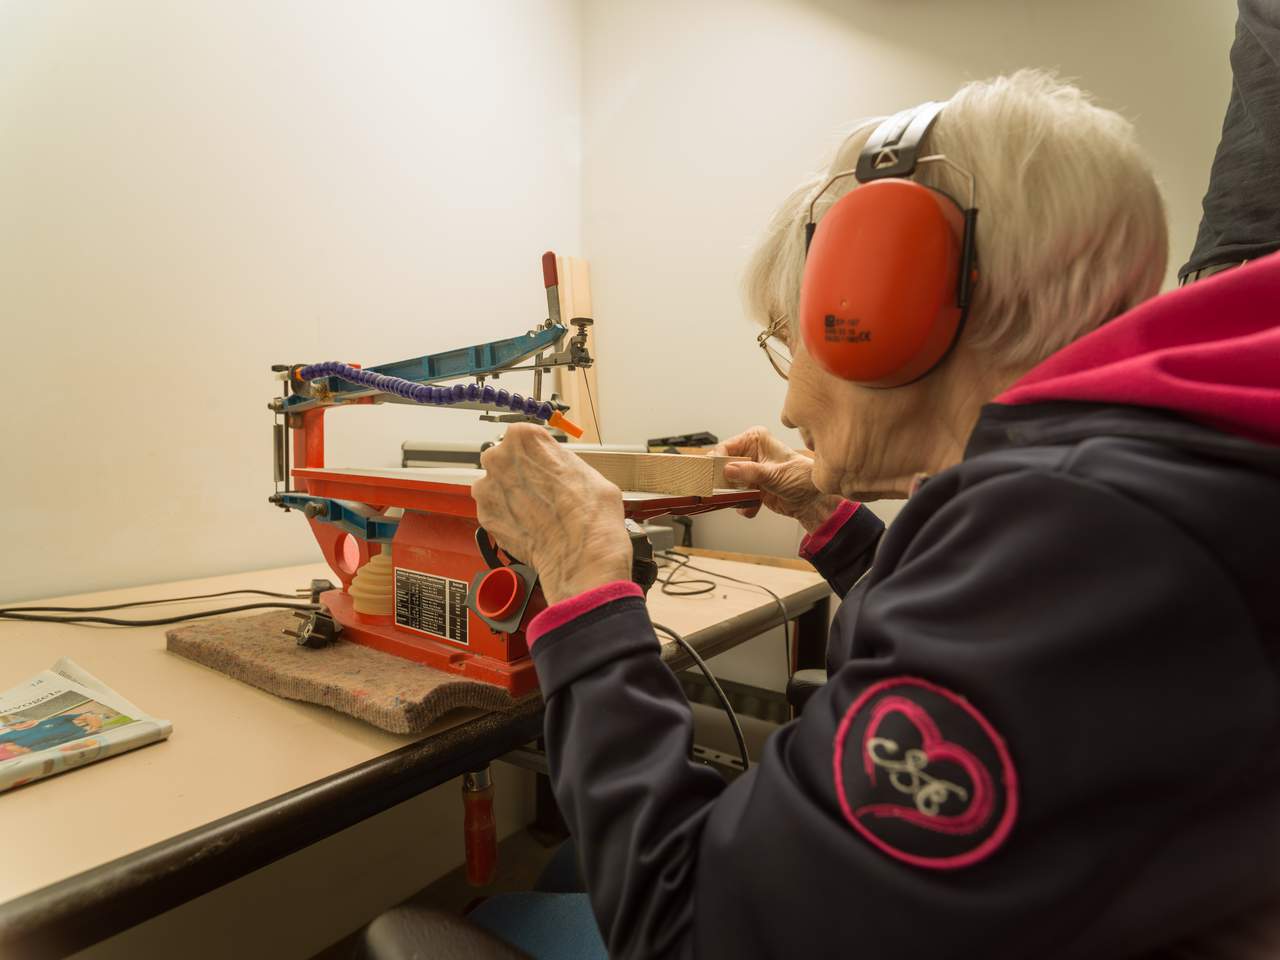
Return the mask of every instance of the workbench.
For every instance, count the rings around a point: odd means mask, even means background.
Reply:
[[[119,628],[0,621],[0,689],[15,686],[67,655],[145,711],[174,723],[171,739],[0,794],[0,825],[4,826],[5,869],[0,872],[0,956],[64,955],[115,934],[299,850],[538,738],[543,710],[539,697],[508,713],[459,712],[422,737],[393,735],[323,707],[281,699],[165,651],[165,627]],[[654,588],[648,602],[654,619],[680,631],[704,658],[725,650],[778,624],[776,602],[760,591],[723,581],[723,588],[699,597],[671,597]],[[800,564],[782,567],[700,555],[696,565],[768,586],[782,597],[794,622],[800,660],[811,660],[824,646],[830,591],[819,575]],[[323,564],[308,565],[60,598],[71,605],[103,604],[251,587],[286,592],[330,573]],[[157,617],[201,607],[189,603],[122,611],[119,615]],[[676,670],[689,663],[674,645],[663,656]],[[209,608],[241,601],[233,597],[201,602]]]

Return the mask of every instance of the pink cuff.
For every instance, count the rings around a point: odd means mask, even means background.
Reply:
[[[597,608],[615,600],[633,596],[643,599],[644,592],[639,585],[631,581],[619,580],[597,587],[552,605],[535,616],[526,629],[526,642],[531,650],[540,637]]]
[[[845,500],[819,527],[802,540],[799,551],[800,557],[809,561],[824,548],[849,519],[861,508],[861,503]]]

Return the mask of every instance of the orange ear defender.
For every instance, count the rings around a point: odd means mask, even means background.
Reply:
[[[964,209],[951,196],[908,179],[918,163],[939,161],[959,169],[942,155],[920,157],[920,145],[944,105],[933,101],[885,120],[870,136],[854,170],[834,175],[812,201],[806,231],[806,260],[799,307],[800,331],[807,351],[828,373],[870,387],[885,388],[906,385],[924,377],[946,358],[962,331],[976,277],[974,239],[977,211],[973,204],[973,177],[969,173],[970,205]],[[815,227],[812,207],[834,182],[854,175],[860,185],[836,202]]]

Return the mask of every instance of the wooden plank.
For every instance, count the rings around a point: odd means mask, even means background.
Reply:
[[[575,449],[573,452],[582,460],[602,474],[607,479],[623,490],[640,491],[637,485],[637,463],[635,454],[623,452],[613,452]]]
[[[724,467],[728,462],[748,460],[751,458],[720,456],[711,456],[707,452],[711,447],[685,447],[675,449],[675,454],[704,457],[711,460],[715,463],[714,471],[713,484],[716,489],[738,489],[745,488],[745,484],[727,481],[724,475]],[[673,455],[670,450],[650,446],[648,449],[651,454],[659,454]]]
[[[745,489],[747,484],[727,480],[724,473],[724,469],[727,464],[734,462],[749,462],[749,458],[722,456],[709,456],[705,457],[713,463],[713,486],[718,489]]]
[[[725,464],[746,458],[691,456],[672,454],[655,454],[574,449],[574,453],[623,490],[678,495],[710,496],[716,489],[737,489],[741,486],[725,480],[723,473]]]
[[[707,458],[685,456],[673,454],[638,454],[637,458],[636,475],[637,489],[646,492],[660,492],[678,495],[710,495],[715,488],[714,479],[714,463]]]

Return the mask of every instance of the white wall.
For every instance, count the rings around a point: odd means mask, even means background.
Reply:
[[[756,422],[776,425],[784,388],[763,362],[740,308],[738,281],[746,256],[776,203],[856,118],[948,93],[965,80],[1030,64],[1056,67],[1134,119],[1166,189],[1175,267],[1189,247],[1230,81],[1227,59],[1235,6],[1227,0],[1087,0],[1069,5],[1040,0],[651,0],[492,0],[482,3],[192,3],[74,1],[0,4],[0,320],[10,365],[0,426],[0,500],[8,508],[0,600],[300,562],[316,556],[303,522],[268,507],[270,363],[335,358],[376,363],[513,333],[544,316],[537,257],[542,249],[585,250],[592,262],[606,440],[621,442],[705,427],[723,436]],[[468,413],[388,407],[331,413],[331,464],[392,464],[401,439],[483,439],[493,433]],[[790,553],[799,537],[792,523],[724,514],[699,520],[701,542],[762,552]]]
[[[796,446],[800,439],[777,423],[785,389],[753,343],[757,329],[743,318],[738,284],[747,257],[776,205],[807,173],[820,167],[853,121],[948,95],[964,82],[1027,66],[1054,67],[1133,120],[1161,180],[1170,216],[1170,281],[1190,250],[1230,85],[1228,55],[1236,8],[1230,0],[1079,0],[1070,4],[1044,0],[667,0],[643,3],[585,0],[583,234],[592,266],[606,440],[618,442],[703,428],[726,437],[751,424],[765,423]],[[802,533],[796,524],[765,514],[750,521],[727,511],[695,519],[697,545],[759,553],[793,554]],[[743,682],[781,689],[780,629],[715,659],[716,673]],[[886,520],[897,514],[901,501],[884,501],[874,507]]]
[[[546,316],[538,257],[548,246],[569,253],[580,250],[580,5],[573,0],[450,3],[198,2],[66,0],[0,4],[0,323],[6,360],[0,424],[0,493],[6,536],[0,571],[0,601],[311,561],[317,550],[302,518],[270,508],[270,364],[328,359],[376,363],[520,333]],[[331,412],[331,465],[396,463],[403,438],[482,439],[492,433],[471,414],[390,407]]]
[[[1029,66],[1056,68],[1132,119],[1162,181],[1171,219],[1170,279],[1189,251],[1230,85],[1228,58],[1236,5],[1228,0],[1079,0],[1072,4],[1041,0],[666,0],[642,3],[587,0],[585,9],[584,110],[584,233],[592,266],[606,440],[619,441],[706,428],[724,437],[757,422],[777,428],[784,389],[752,341],[757,330],[744,320],[737,287],[747,256],[776,205],[802,177],[826,162],[842,131],[859,119],[947,96],[965,81]],[[799,538],[795,525],[768,518],[747,522],[729,512],[696,521],[703,544],[759,552],[790,553]]]

